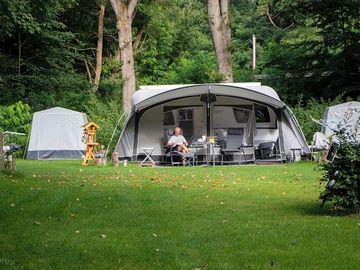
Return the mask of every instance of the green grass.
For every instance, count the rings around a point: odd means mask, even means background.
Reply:
[[[80,166],[81,161],[18,161],[16,175],[0,175],[0,268],[11,269],[359,269],[360,216],[331,216],[327,209],[320,209],[318,197],[323,187],[319,183],[321,172],[311,163],[268,166],[213,167],[141,168],[137,165],[116,168],[110,167]]]

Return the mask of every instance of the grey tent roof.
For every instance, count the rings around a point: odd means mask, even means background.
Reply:
[[[324,133],[326,137],[328,137],[334,134],[334,130],[338,130],[344,128],[347,130],[354,128],[358,125],[360,114],[360,102],[354,101],[344,103],[333,106],[326,108],[323,118],[322,133]],[[358,133],[360,133],[360,129],[358,126]],[[360,134],[356,135],[358,136],[360,140]]]
[[[181,85],[163,85],[141,86],[139,90],[135,92],[132,98],[132,104],[135,110],[138,110],[163,101],[178,98],[208,93],[209,92],[213,94],[225,95],[254,100],[266,103],[278,108],[284,107],[285,105],[279,98],[279,97],[275,90],[267,86],[263,86],[259,83],[224,83],[220,84],[203,84]]]
[[[33,113],[32,125],[27,155],[27,159],[81,159],[86,147],[81,141],[83,135],[81,125],[87,122],[86,114],[60,107],[55,107],[53,108]]]

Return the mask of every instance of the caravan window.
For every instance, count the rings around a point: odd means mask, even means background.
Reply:
[[[261,123],[270,122],[270,116],[268,108],[265,106],[260,105],[256,104],[255,105],[254,107],[255,111],[255,115],[256,121],[257,123]]]

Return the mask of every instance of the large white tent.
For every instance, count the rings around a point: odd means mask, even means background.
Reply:
[[[87,122],[87,118],[85,114],[80,112],[75,111],[59,107],[49,109],[37,112],[33,116],[32,125],[27,154],[27,159],[43,159],[47,160],[58,159],[81,159],[85,152],[86,146],[81,140],[83,135],[81,125]]]
[[[221,137],[226,141],[228,134],[243,136],[247,133],[252,135],[242,142],[253,145],[256,150],[263,143],[272,142],[276,143],[279,160],[287,160],[295,150],[299,151],[303,154],[311,153],[297,121],[289,108],[279,98],[278,94],[271,88],[267,86],[263,86],[259,83],[228,83],[226,84],[170,85],[141,86],[139,90],[134,93],[132,100],[132,111],[126,121],[115,149],[119,154],[121,159],[139,160],[143,158],[143,148],[154,148],[153,157],[162,157],[166,151],[163,146],[175,126],[180,126],[185,137],[190,141],[196,141],[203,135]],[[255,130],[249,133],[249,119],[245,111],[253,113]]]
[[[327,138],[331,137],[336,131],[340,131],[342,129],[349,133],[353,133],[356,132],[357,141],[360,141],[360,128],[359,124],[360,114],[360,102],[353,101],[344,103],[326,108],[323,118],[322,123],[322,127],[321,131],[325,136]]]

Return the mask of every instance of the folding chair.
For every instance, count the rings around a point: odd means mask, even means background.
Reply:
[[[254,161],[254,149],[253,145],[243,145],[243,135],[244,129],[242,128],[229,128],[228,131],[227,136],[226,147],[222,149],[221,148],[222,159],[221,164],[228,163],[236,163],[240,164],[241,162],[241,157],[243,157],[245,162],[250,161]],[[224,161],[224,157],[226,160],[226,157],[232,155],[233,159],[229,161]],[[252,155],[252,158],[248,160],[246,159],[246,155]],[[238,160],[236,160],[236,156],[238,156]]]

